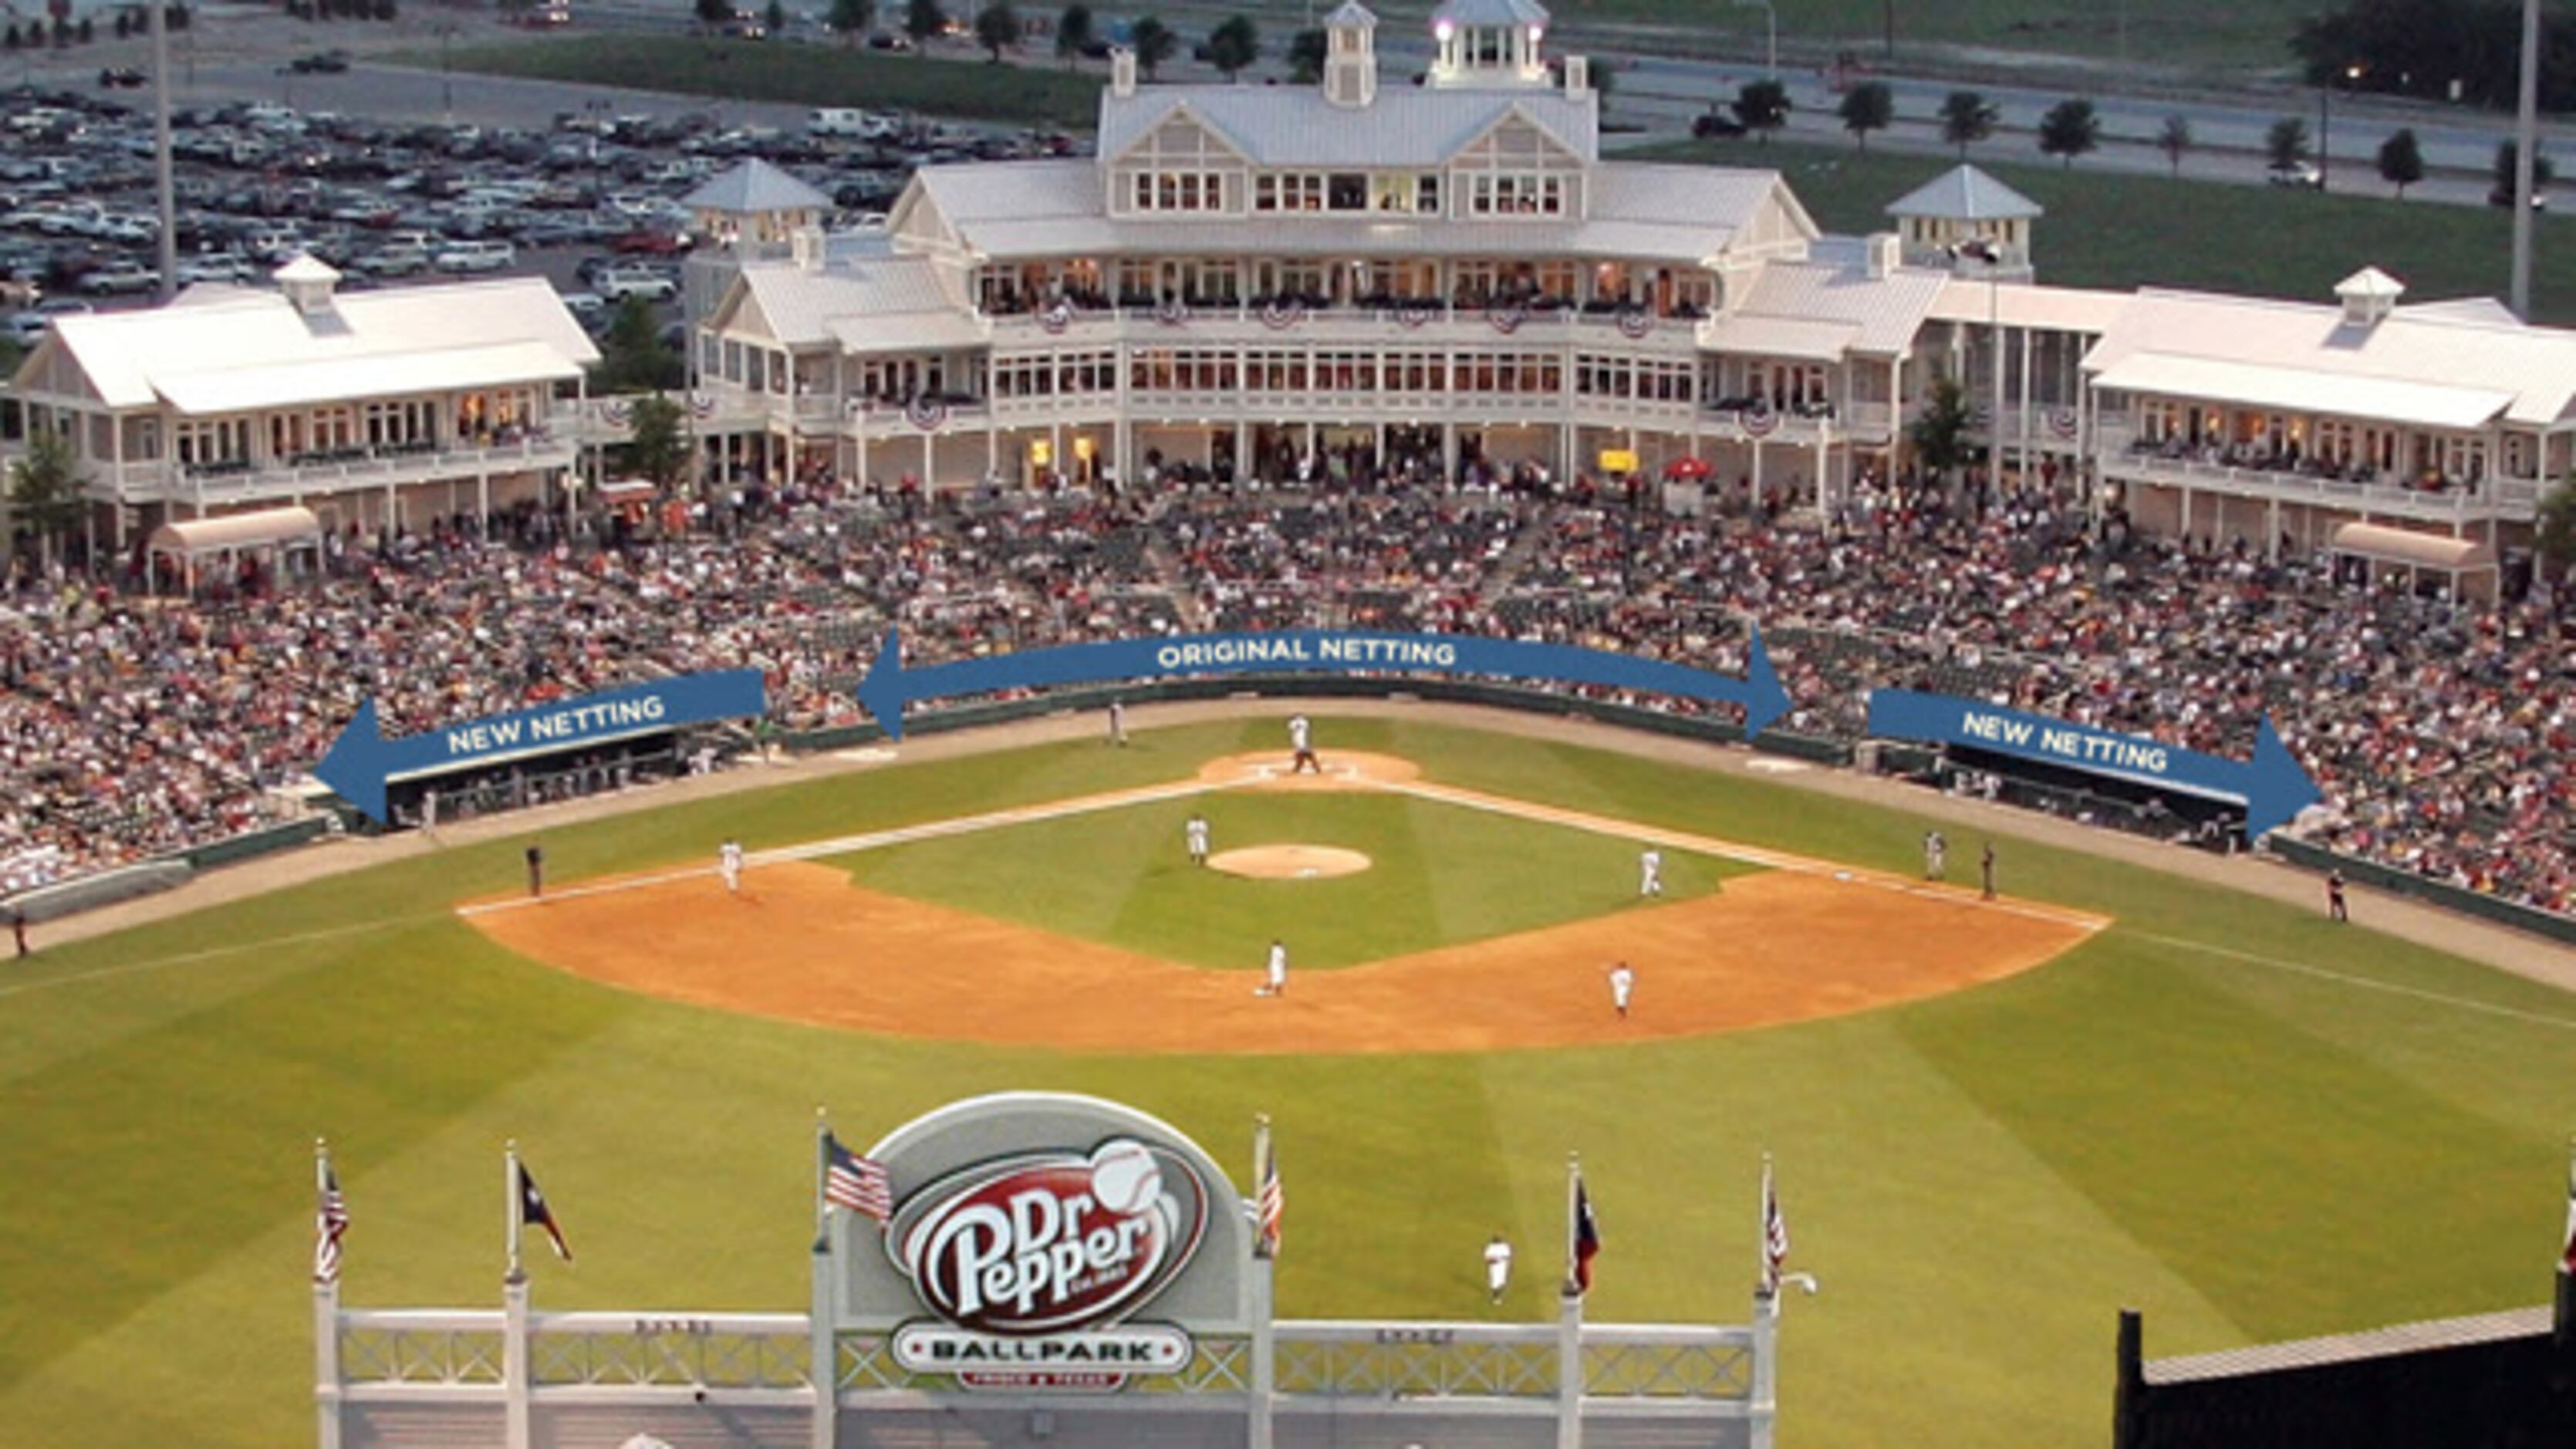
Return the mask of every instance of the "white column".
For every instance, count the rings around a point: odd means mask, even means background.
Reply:
[[[1276,1400],[1275,1345],[1275,1260],[1254,1252],[1248,1264],[1249,1314],[1252,1337],[1248,1435],[1248,1449],[1273,1449]]]
[[[998,472],[1000,446],[998,424],[988,411],[986,426],[987,456],[986,475],[990,477]]]
[[[1754,1299],[1753,1330],[1753,1378],[1749,1414],[1750,1449],[1770,1449],[1773,1442],[1773,1425],[1777,1410],[1778,1350],[1778,1307],[1776,1295],[1757,1292]]]
[[[317,1442],[319,1449],[339,1449],[341,1442],[341,1375],[338,1347],[339,1309],[337,1281],[314,1284],[314,1305]]]
[[[505,1320],[503,1346],[503,1375],[506,1449],[532,1449],[532,1431],[530,1364],[529,1283],[524,1273],[515,1272],[505,1280]]]
[[[809,1376],[814,1396],[810,1443],[812,1449],[834,1449],[837,1437],[837,1351],[832,1298],[835,1259],[831,1247],[831,1228],[828,1222],[814,1245],[811,1257],[811,1295],[809,1311]]]
[[[1584,1296],[1575,1290],[1561,1293],[1558,1332],[1558,1387],[1557,1449],[1582,1449],[1581,1409],[1584,1385],[1584,1365],[1581,1341]]]
[[[924,430],[921,434],[922,456],[920,479],[923,499],[927,501],[934,491],[935,433]]]

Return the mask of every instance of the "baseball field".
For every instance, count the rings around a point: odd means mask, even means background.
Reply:
[[[44,951],[0,975],[0,1445],[285,1445],[309,1440],[311,1138],[329,1135],[353,1215],[344,1298],[357,1306],[494,1305],[501,1266],[500,1144],[516,1137],[579,1257],[534,1263],[541,1308],[798,1309],[804,1302],[815,1106],[857,1142],[953,1097],[1009,1086],[1093,1091],[1162,1115],[1232,1162],[1257,1111],[1275,1118],[1289,1203],[1279,1291],[1286,1315],[1540,1319],[1551,1311],[1567,1150],[1581,1150],[1604,1237],[1593,1317],[1741,1322],[1752,1278],[1760,1153],[1777,1156],[1795,1266],[1826,1285],[1785,1312],[1781,1434],[1788,1445],[2088,1443],[2106,1435],[2114,1310],[2141,1306],[2158,1354],[2539,1302],[2560,1233],[2576,1005],[2556,990],[2284,903],[2000,834],[2001,899],[1974,890],[1977,838],[1951,822],[1951,882],[1921,883],[1922,818],[1691,761],[1405,716],[1319,720],[1327,777],[1288,780],[1276,714],[1141,731],[1123,751],[1092,737],[855,770],[545,830],[550,899],[523,903],[519,837],[476,831],[409,858]],[[1523,1247],[1525,1271],[1499,1310],[1485,1304],[1478,1250],[1498,1230]],[[1195,811],[1249,864],[1192,866],[1181,825]],[[733,836],[752,852],[739,894],[714,878],[714,844]],[[1253,994],[1274,937],[1296,963],[1284,996]],[[1605,968],[1637,968],[1631,1019],[1611,1011]],[[1639,897],[1639,851],[1662,852],[1664,894]]]

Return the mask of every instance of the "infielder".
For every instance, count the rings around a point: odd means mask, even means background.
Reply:
[[[1274,939],[1268,950],[1266,969],[1266,985],[1256,989],[1256,995],[1273,996],[1283,996],[1286,988],[1288,968],[1288,952],[1282,941]]]
[[[1311,747],[1311,723],[1302,713],[1292,717],[1287,725],[1293,752],[1292,775],[1310,770],[1321,775],[1320,761]]]
[[[1980,864],[1983,900],[1994,900],[1997,894],[1995,880],[1996,868],[1996,856],[1991,841],[1983,842]]]
[[[1210,851],[1210,839],[1209,824],[1203,816],[1194,812],[1185,823],[1185,841],[1189,858],[1195,866],[1204,867],[1207,863]]]
[[[1628,1019],[1635,977],[1632,969],[1624,960],[1614,964],[1608,973],[1608,980],[1616,1014],[1623,1021]]]
[[[719,871],[726,889],[730,894],[738,894],[744,861],[744,852],[738,841],[729,838],[721,843],[719,854]]]
[[[1930,881],[1942,881],[1946,876],[1946,840],[1942,833],[1936,830],[1926,833],[1923,844],[1925,867],[1925,878]]]
[[[1663,893],[1662,874],[1663,856],[1658,848],[1650,847],[1642,852],[1639,859],[1641,875],[1639,888],[1641,897],[1658,897]]]
[[[1491,1302],[1499,1305],[1508,1286],[1513,1252],[1511,1245],[1501,1233],[1496,1233],[1484,1250],[1485,1273]]]

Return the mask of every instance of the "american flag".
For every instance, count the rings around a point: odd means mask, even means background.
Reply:
[[[316,1238],[314,1252],[314,1278],[317,1283],[329,1284],[338,1282],[343,1256],[342,1239],[350,1221],[344,1197],[327,1157],[318,1161]]]
[[[1763,1182],[1763,1260],[1762,1289],[1767,1294],[1776,1294],[1781,1284],[1782,1269],[1790,1249],[1790,1240],[1774,1185],[1771,1165],[1766,1157]]]
[[[1275,1149],[1265,1137],[1262,1170],[1256,1206],[1258,1226],[1257,1254],[1274,1259],[1280,1249],[1284,1211],[1284,1190],[1279,1173]]]
[[[893,1205],[889,1178],[882,1164],[852,1153],[827,1132],[824,1138],[826,1168],[824,1194],[827,1203],[865,1214],[883,1223],[892,1217]]]
[[[1596,1219],[1586,1190],[1578,1175],[1575,1187],[1573,1246],[1574,1277],[1578,1291],[1588,1292],[1593,1280],[1592,1265],[1600,1250],[1601,1241]]]

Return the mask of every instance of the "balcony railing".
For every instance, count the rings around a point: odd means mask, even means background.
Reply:
[[[283,459],[194,465],[171,462],[126,466],[128,484],[170,487],[180,495],[207,502],[332,493],[570,465],[578,449],[569,429],[561,433],[543,429],[508,441],[480,445],[373,448],[298,455]],[[136,468],[147,470],[141,479],[133,475]]]
[[[1474,339],[1531,338],[1669,345],[1686,351],[1695,345],[1699,315],[1661,316],[1646,308],[1454,304],[1441,302],[1335,303],[1235,302],[1097,308],[1062,307],[988,317],[989,332],[995,342],[1026,343],[1040,337],[1103,340],[1167,337],[1177,344],[1196,333],[1226,340],[1273,338],[1285,341],[1309,335],[1384,343],[1410,336],[1453,343]]]
[[[2409,481],[2403,473],[2375,469],[2362,476],[2326,476],[2296,468],[2264,468],[2214,461],[2205,453],[2168,453],[2160,445],[2140,443],[2128,426],[2106,423],[2099,430],[2101,467],[2106,477],[2223,492],[2238,496],[2426,518],[2454,519],[2526,517],[2537,504],[2538,480],[2491,476],[2475,480]]]

